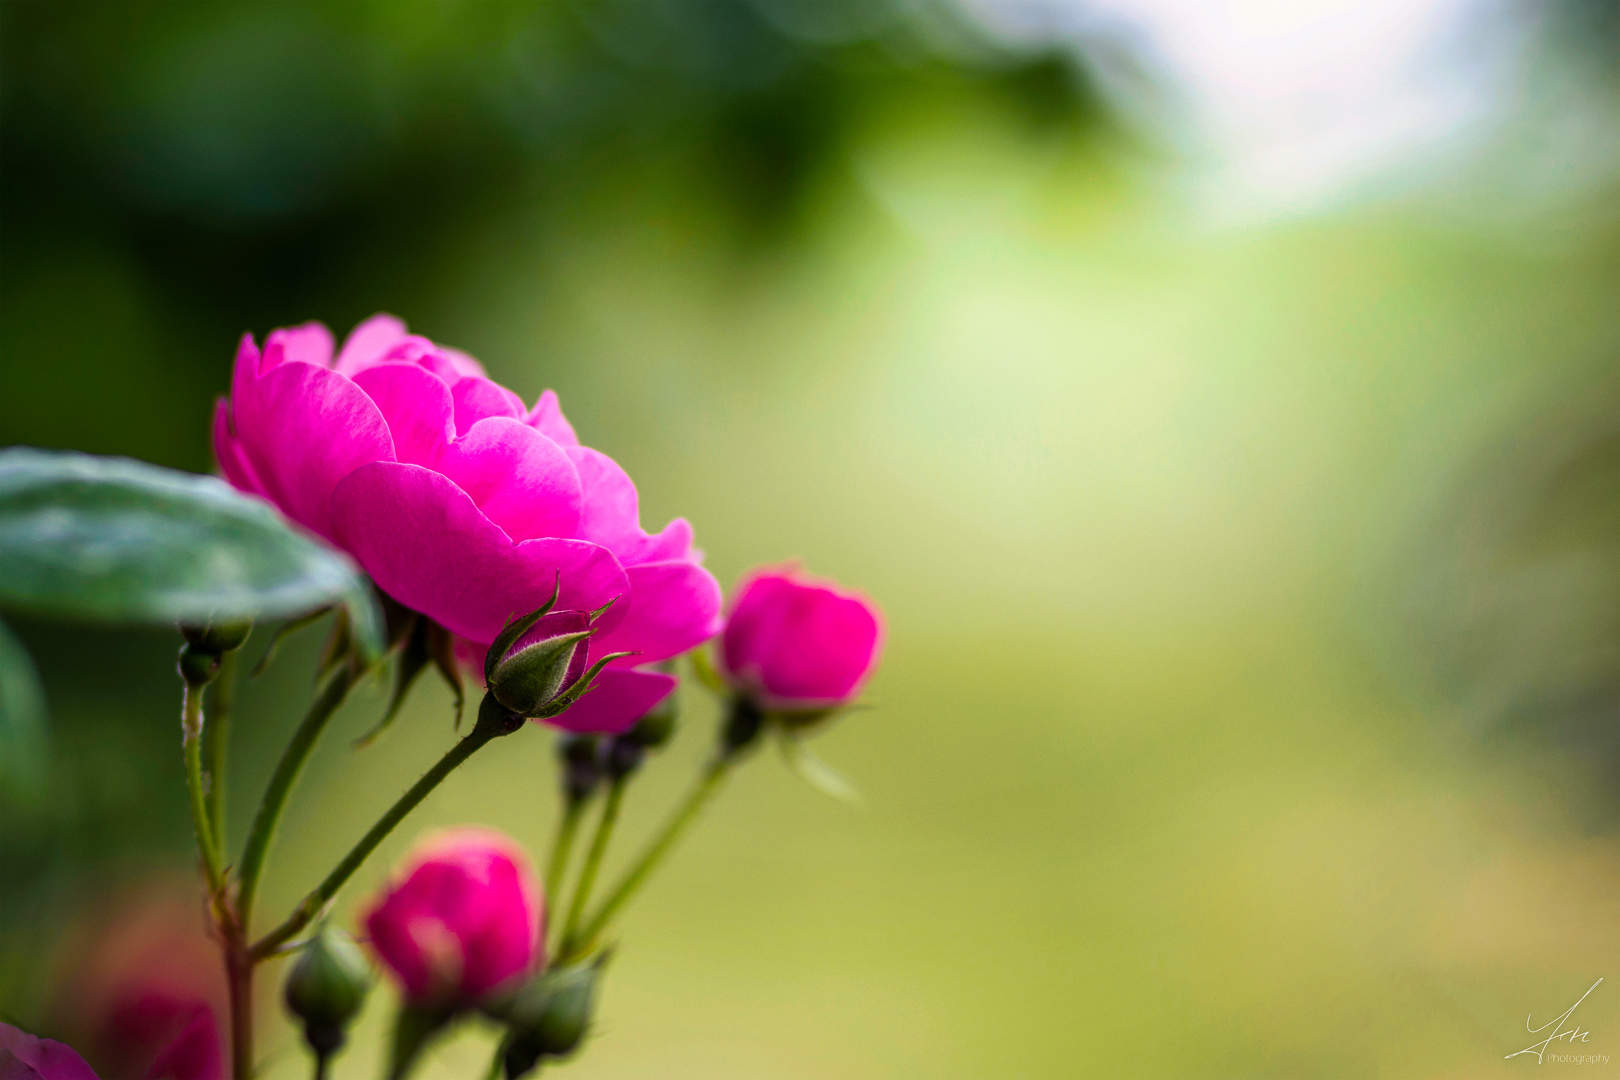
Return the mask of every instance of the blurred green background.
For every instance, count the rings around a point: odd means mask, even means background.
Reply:
[[[595,1037],[569,1074],[587,1077],[1495,1076],[1527,1071],[1525,1014],[1549,1020],[1604,977],[1576,1018],[1593,1034],[1577,1050],[1620,1058],[1620,245],[1612,165],[1617,45],[1615,6],[1417,5],[1463,28],[1429,64],[1474,87],[1473,110],[1394,147],[1351,144],[1320,186],[1249,185],[1231,141],[1189,139],[1205,97],[1173,35],[1128,5],[590,1],[577,3],[18,3],[0,5],[0,442],[83,449],[208,471],[207,419],[240,333],[320,318],[340,333],[378,309],[472,353],[528,400],[552,386],[581,434],[636,478],[649,525],[686,515],[723,584],[756,563],[794,557],[879,599],[891,631],[872,701],[815,743],[866,795],[862,810],[831,803],[766,754],[747,767],[625,921]],[[172,634],[19,623],[46,679],[56,752],[50,800],[0,817],[0,1014],[49,1030],[53,945],[81,908],[156,867],[189,867]],[[272,856],[263,912],[284,912],[451,740],[448,693],[426,679],[389,738],[361,753],[348,748],[384,705],[380,686],[355,695],[316,754]],[[337,908],[346,920],[421,829],[464,821],[496,825],[542,853],[556,814],[550,736],[536,727],[473,759],[365,867]],[[230,800],[235,842],[305,701],[320,631],[307,630],[241,698]],[[617,866],[686,786],[713,734],[715,705],[688,686],[681,738],[632,790]],[[1291,86],[1261,61],[1292,40],[1238,32],[1239,101],[1282,102]],[[271,973],[262,989],[268,1078],[307,1075]],[[475,1024],[436,1048],[422,1076],[479,1076],[493,1035]],[[338,1075],[373,1073],[390,995],[375,995]],[[1511,53],[1509,90],[1491,97],[1467,78]],[[1366,65],[1351,83],[1408,100],[1382,66]],[[1396,31],[1374,24],[1369,55],[1390,56]]]

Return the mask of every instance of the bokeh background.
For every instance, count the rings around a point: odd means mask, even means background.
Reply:
[[[1620,193],[1620,18],[1615,4],[1424,0],[1313,3],[581,0],[577,3],[7,3],[0,5],[0,442],[75,448],[209,471],[207,420],[240,334],[320,318],[340,333],[378,309],[472,353],[527,399],[555,387],[580,433],[636,477],[647,523],[688,516],[720,580],[788,556],[867,591],[886,607],[891,639],[871,700],[815,744],[866,796],[853,811],[814,792],[769,754],[752,762],[630,913],[579,1077],[1497,1076],[1528,1071],[1526,1014],[1549,1020],[1602,978],[1579,1012],[1588,1052],[1620,1057]],[[45,677],[55,741],[50,798],[0,815],[0,1016],[48,1033],[71,1028],[71,973],[98,918],[190,869],[171,634],[17,622]],[[384,706],[380,685],[354,695],[316,755],[273,852],[263,912],[283,912],[451,739],[449,694],[426,678],[389,737],[361,753],[348,746]],[[346,920],[422,828],[470,820],[500,827],[542,852],[556,814],[550,737],[536,727],[458,772],[367,865],[337,906]],[[234,844],[305,701],[321,630],[309,629],[241,696],[229,804]],[[712,739],[715,705],[690,687],[678,741],[632,790],[617,866],[682,791]],[[261,1010],[267,1078],[308,1075],[270,973]],[[493,1033],[473,1023],[435,1049],[421,1075],[481,1076]],[[377,993],[338,1075],[372,1074],[391,1002]]]

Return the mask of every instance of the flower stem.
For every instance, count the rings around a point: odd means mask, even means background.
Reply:
[[[200,854],[210,892],[215,898],[219,895],[223,882],[220,853],[210,825],[201,764],[201,750],[203,721],[202,708],[203,687],[186,685],[183,701],[183,746],[191,814]]]
[[[576,936],[587,903],[616,822],[629,776],[625,774],[613,778],[609,787],[603,810],[569,907],[560,951],[567,956],[576,943]]]
[[[257,887],[269,846],[294,784],[330,718],[344,699],[354,681],[354,675],[345,664],[336,671],[310,709],[285,750],[266,789],[255,817],[242,857],[237,904],[238,915],[245,932],[251,927],[251,918]]]
[[[448,752],[382,816],[318,887],[306,896],[286,921],[255,944],[251,951],[254,961],[266,959],[276,948],[307,926],[383,840],[444,779],[475,752],[503,732],[489,730],[482,722]]]
[[[221,653],[218,672],[211,684],[211,705],[209,719],[204,735],[204,754],[206,758],[209,783],[207,798],[208,815],[217,850],[223,855],[228,849],[225,818],[224,799],[229,727],[238,650],[232,649]]]
[[[249,1078],[253,1076],[253,984],[254,962],[247,951],[244,926],[233,921],[222,927],[231,1020],[232,1077]]]
[[[717,791],[736,759],[733,753],[721,753],[708,765],[686,800],[672,815],[661,832],[644,850],[636,862],[579,934],[565,947],[557,963],[564,963],[586,953],[620,910],[643,884]]]
[[[583,818],[587,800],[564,797],[564,807],[553,842],[544,880],[544,893],[548,906],[559,896],[574,841]]]

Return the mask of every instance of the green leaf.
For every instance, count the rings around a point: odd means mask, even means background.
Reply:
[[[819,791],[849,805],[859,805],[864,801],[852,782],[813,754],[793,731],[778,725],[776,729],[778,745],[788,766],[802,779]]]
[[[32,659],[22,644],[4,623],[0,621],[0,793],[28,803],[37,802],[44,792],[48,760],[44,698]]]
[[[204,623],[242,618],[270,619],[296,615],[336,602],[348,608],[356,637],[372,658],[382,654],[383,621],[370,584],[348,556],[288,524],[268,503],[237,492],[219,479],[171,470],[136,461],[22,447],[0,450],[0,603],[48,616],[117,623]]]

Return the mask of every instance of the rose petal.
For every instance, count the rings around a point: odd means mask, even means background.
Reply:
[[[405,323],[394,316],[380,313],[371,317],[355,327],[346,340],[337,358],[335,370],[346,375],[352,375],[380,361],[383,355],[407,334]]]
[[[446,444],[454,438],[453,404],[448,386],[429,371],[415,364],[397,363],[378,363],[358,373],[353,380],[376,404],[391,432],[397,461],[432,467]]]
[[[433,467],[457,483],[483,512],[515,542],[540,537],[574,537],[580,519],[581,498],[580,483],[573,464],[563,450],[539,432],[510,417],[493,417],[478,421],[462,438],[442,446]]]
[[[216,400],[213,422],[213,442],[216,459],[221,472],[230,483],[239,490],[262,496],[264,491],[255,474],[250,463],[230,429],[230,403],[222,397]]]
[[[554,391],[547,389],[542,394],[533,409],[528,414],[524,421],[564,447],[579,446],[579,441],[572,426],[562,413],[558,397]]]
[[[455,406],[457,434],[466,434],[478,421],[491,417],[506,417],[521,420],[524,415],[524,409],[520,398],[512,392],[487,379],[476,377],[465,377],[456,379],[451,388]]]
[[[515,543],[477,508],[470,497],[449,478],[419,466],[380,461],[357,469],[339,482],[331,501],[335,540],[359,560],[380,588],[408,607],[424,613],[452,631],[475,641],[493,641],[510,617],[533,610],[549,600],[558,574],[562,575],[559,608],[590,611],[630,592],[630,582],[609,551],[584,541],[544,538]],[[598,623],[607,631],[623,617],[613,605]]]
[[[625,569],[631,588],[622,622],[614,630],[601,632],[593,642],[597,653],[631,651],[637,654],[617,662],[624,666],[644,664],[679,654],[709,639],[720,629],[721,589],[713,577],[703,567],[684,560],[639,565]]]
[[[268,335],[258,373],[262,375],[286,362],[308,363],[325,369],[332,366],[333,339],[329,330],[321,323],[313,321],[294,327],[278,329]]]
[[[602,672],[585,695],[565,712],[544,722],[560,729],[577,733],[623,734],[675,689],[678,679],[666,674],[611,667]]]
[[[440,346],[441,351],[450,362],[459,377],[474,377],[487,378],[487,373],[484,367],[478,360],[461,350],[444,346]]]
[[[333,537],[329,501],[336,483],[361,465],[394,459],[394,447],[388,425],[370,397],[349,379],[331,370],[305,363],[284,363],[247,385],[241,396],[233,400],[233,420],[239,440],[267,496],[290,517],[323,536]]]

